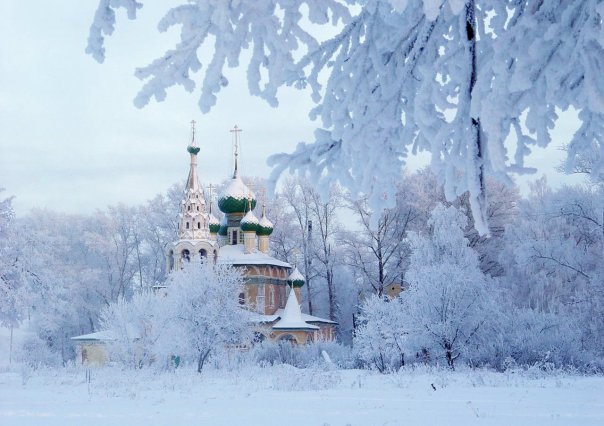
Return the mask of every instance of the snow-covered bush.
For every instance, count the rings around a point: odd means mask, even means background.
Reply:
[[[333,342],[316,342],[303,345],[294,345],[285,341],[272,342],[265,341],[260,344],[254,345],[250,350],[248,354],[248,360],[256,364],[263,365],[269,365],[288,364],[300,368],[307,368],[313,366],[318,366],[346,368],[353,368],[355,365],[355,360],[352,349],[350,347]],[[329,361],[323,354],[324,351],[328,355]]]
[[[34,335],[26,337],[16,349],[14,358],[16,362],[21,363],[31,368],[35,369],[41,367],[56,367],[62,365],[62,359],[60,353],[52,351],[46,343],[45,341]]]
[[[354,348],[360,360],[368,366],[382,372],[395,370],[406,364],[405,356],[410,354],[407,345],[409,326],[409,318],[405,317],[406,311],[403,305],[404,298],[396,298],[391,300],[372,295],[362,304],[359,319],[361,325],[357,328],[354,339]]]

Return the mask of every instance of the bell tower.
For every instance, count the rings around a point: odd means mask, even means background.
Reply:
[[[179,219],[178,235],[180,240],[187,240],[206,239],[210,237],[209,233],[208,222],[209,218],[206,209],[206,205],[205,196],[203,188],[200,184],[197,172],[197,156],[200,150],[195,139],[195,120],[191,121],[191,142],[187,148],[190,155],[190,168],[187,180],[183,199],[181,203],[181,209]]]

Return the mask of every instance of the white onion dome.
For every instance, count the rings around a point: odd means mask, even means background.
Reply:
[[[295,287],[301,287],[305,284],[305,280],[303,275],[300,272],[297,267],[294,267],[294,269],[290,275],[289,274],[288,281]]]
[[[209,229],[211,233],[218,233],[220,229],[221,225],[218,219],[210,212],[208,217]]]
[[[259,222],[257,218],[254,214],[252,210],[249,210],[246,214],[241,220],[240,225],[242,231],[247,232],[251,232],[249,231],[255,232],[257,231],[259,224]]]
[[[263,236],[268,236],[272,234],[273,230],[273,224],[266,216],[264,212],[259,222],[257,233],[258,235]]]
[[[227,236],[228,230],[228,224],[227,220],[226,215],[222,217],[219,228],[218,233],[221,236]]]
[[[255,194],[248,188],[239,176],[235,175],[229,184],[218,199],[218,208],[224,213],[243,213],[247,210],[250,203],[251,203],[251,209],[255,209],[256,203]]]

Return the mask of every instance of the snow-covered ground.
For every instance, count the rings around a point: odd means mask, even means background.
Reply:
[[[0,372],[0,425],[177,425],[184,424],[207,425],[441,425],[604,425],[604,378],[599,376],[587,377],[539,371],[500,373],[486,371],[408,370],[390,376],[363,370],[298,369],[286,365],[269,367],[239,367],[228,371],[207,369],[201,376],[186,367],[173,372],[134,371],[115,368],[92,369],[90,383],[86,379],[86,368],[73,368],[34,371],[13,366]]]

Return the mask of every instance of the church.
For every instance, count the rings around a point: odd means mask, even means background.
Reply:
[[[168,273],[183,266],[185,262],[199,262],[206,261],[230,265],[241,270],[244,277],[244,291],[237,296],[242,309],[249,310],[256,341],[288,341],[294,344],[304,344],[320,340],[335,341],[335,322],[322,318],[302,313],[300,308],[301,290],[305,283],[304,278],[297,268],[270,255],[270,237],[273,231],[273,225],[266,215],[266,207],[262,202],[260,219],[254,213],[257,203],[256,194],[240,179],[238,167],[238,127],[232,130],[235,135],[234,170],[231,180],[218,198],[217,203],[223,217],[219,221],[212,211],[212,200],[206,198],[205,190],[198,177],[197,161],[201,148],[197,145],[193,121],[191,144],[186,148],[190,158],[189,171],[180,207],[177,240],[169,244],[166,250],[166,269]],[[78,347],[78,356],[82,362],[105,363],[107,359],[104,342],[111,339],[111,330],[105,330],[71,338]],[[164,286],[158,286],[153,289],[159,293],[168,293],[169,289]]]
[[[190,166],[179,217],[178,239],[167,247],[167,272],[180,268],[184,262],[207,261],[231,265],[242,270],[244,277],[244,290],[239,296],[239,302],[243,308],[253,312],[253,325],[257,340],[286,340],[299,344],[320,340],[335,340],[335,322],[322,318],[302,313],[299,305],[301,287],[305,284],[304,277],[294,266],[270,256],[270,237],[274,227],[266,215],[266,209],[263,200],[260,219],[254,213],[257,203],[256,194],[240,179],[238,167],[238,129],[235,125],[235,158],[232,178],[217,200],[218,207],[223,215],[220,222],[212,211],[212,202],[207,198],[199,179],[197,167],[197,157],[200,151],[195,139],[195,130],[193,126],[191,143],[187,148],[190,158]]]

